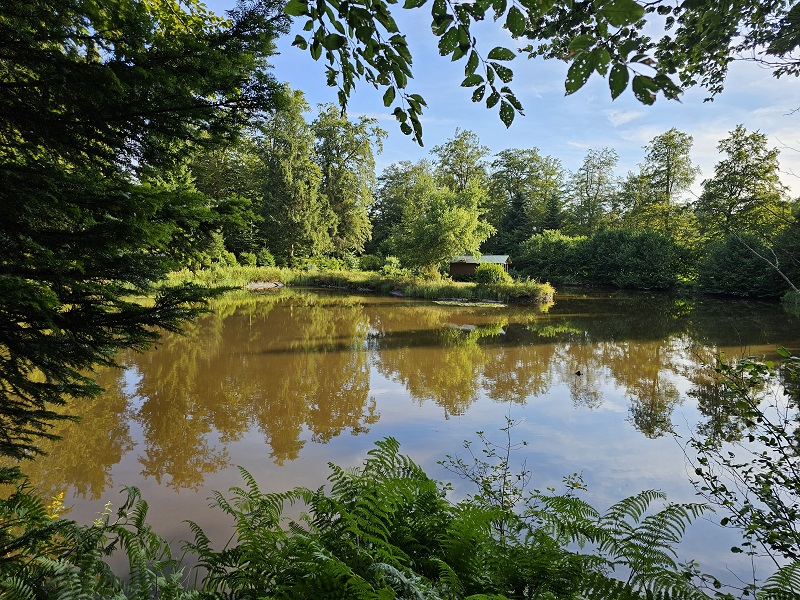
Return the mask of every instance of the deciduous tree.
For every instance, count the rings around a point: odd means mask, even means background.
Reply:
[[[546,228],[557,229],[559,207],[552,204],[563,198],[565,173],[558,159],[540,154],[537,148],[503,150],[494,157],[490,179],[490,221],[498,230],[498,250],[511,254],[521,242]]]
[[[748,133],[743,125],[738,125],[729,136],[718,144],[718,150],[727,157],[715,165],[715,176],[703,182],[703,191],[696,207],[697,215],[706,235],[713,239],[721,239],[731,234],[751,233],[769,242],[790,220],[790,206],[786,199],[786,189],[779,179],[779,149],[767,147],[767,136],[759,132]]]
[[[569,185],[569,231],[575,235],[588,235],[598,230],[602,225],[610,204],[617,192],[618,182],[612,171],[618,162],[618,155],[613,149],[607,148],[596,150],[589,150],[580,168],[570,176]]]
[[[800,62],[796,51],[800,43],[797,27],[800,7],[781,0],[739,0],[734,6],[709,0],[674,2],[658,0],[644,4],[633,0],[582,1],[560,0],[526,3],[488,2],[451,3],[440,0],[407,0],[402,7],[411,9],[430,6],[431,26],[441,56],[463,61],[465,77],[461,86],[472,89],[472,100],[497,109],[506,127],[523,108],[510,86],[515,74],[507,63],[520,55],[562,60],[570,63],[564,87],[568,95],[582,88],[593,73],[607,78],[612,98],[620,96],[629,86],[640,103],[652,104],[659,93],[674,100],[686,88],[700,84],[714,94],[721,92],[730,64],[736,59],[759,60],[777,76],[799,74]],[[289,0],[285,11],[302,20],[304,34],[298,34],[293,44],[308,51],[316,61],[325,56],[328,83],[339,88],[339,99],[344,105],[360,78],[382,91],[384,104],[393,110],[402,131],[422,143],[421,116],[426,100],[407,89],[413,76],[411,51],[390,10],[397,0],[370,0],[342,5],[337,1]],[[472,27],[490,16],[514,38],[508,46],[482,47]]]

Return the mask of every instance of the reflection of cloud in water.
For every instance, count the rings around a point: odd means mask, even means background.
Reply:
[[[60,490],[72,484],[79,497],[105,499],[114,485],[133,484],[143,488],[158,530],[169,537],[175,510],[184,518],[204,519],[209,491],[242,484],[234,465],[241,464],[275,492],[298,484],[318,487],[327,475],[326,461],[355,465],[375,440],[390,435],[399,437],[405,451],[436,473],[435,461],[454,451],[477,430],[497,431],[506,417],[525,419],[513,434],[529,442],[526,452],[539,484],[559,486],[562,475],[582,470],[599,505],[608,505],[626,493],[649,487],[668,489],[673,500],[692,499],[679,448],[669,436],[649,441],[635,426],[652,433],[702,379],[687,346],[718,349],[730,341],[726,325],[734,314],[737,324],[736,347],[796,346],[797,326],[771,308],[752,306],[750,316],[726,303],[691,303],[667,297],[599,294],[573,300],[562,295],[546,316],[523,307],[467,308],[374,298],[365,304],[322,296],[316,301],[278,297],[223,303],[190,325],[185,336],[166,335],[156,350],[143,354],[121,353],[124,369],[103,375],[107,396],[80,405],[85,421],[36,464],[33,479],[48,489]],[[701,416],[688,401],[684,414]],[[76,515],[91,513],[76,500]],[[627,418],[633,406],[645,419]],[[226,524],[210,524],[224,535]],[[722,331],[715,331],[716,318],[722,318]]]

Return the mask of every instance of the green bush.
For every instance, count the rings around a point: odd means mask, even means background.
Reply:
[[[238,262],[235,255],[231,252],[227,251],[222,251],[219,256],[218,260],[220,265],[231,267],[237,266]]]
[[[705,258],[698,267],[698,286],[703,292],[748,297],[768,297],[777,298],[786,292],[788,285],[767,262],[755,254],[753,250],[768,257],[771,253],[755,236],[744,234],[740,236],[730,236],[711,245]]]
[[[571,283],[587,283],[637,289],[663,289],[675,285],[681,275],[678,249],[671,239],[657,232],[622,229],[610,229],[598,232],[589,238],[567,236],[557,231],[547,231],[533,236],[522,245],[520,255],[514,263],[523,275],[544,280]]]
[[[582,283],[584,279],[580,263],[581,256],[580,249],[586,238],[566,236],[559,231],[546,230],[542,233],[534,235],[521,245],[519,255],[513,259],[514,268],[523,275],[541,281],[554,281],[566,283]]]
[[[581,254],[585,277],[588,282],[603,285],[612,285],[622,288],[647,289],[664,289],[676,284],[679,276],[676,246],[671,239],[657,232],[625,229],[612,229],[596,233],[581,246]]]
[[[397,257],[390,255],[385,257],[383,264],[381,268],[381,273],[385,275],[402,275],[405,271],[401,266],[400,261]]]
[[[800,293],[790,289],[781,299],[781,303],[786,311],[791,315],[800,318]]]
[[[275,259],[272,253],[266,248],[261,248],[256,255],[256,265],[263,267],[274,267],[276,263]]]
[[[257,263],[257,258],[255,253],[249,252],[241,252],[239,256],[239,263],[243,266],[255,266]]]
[[[512,281],[511,277],[507,273],[502,265],[490,263],[481,263],[476,267],[475,274],[475,281],[480,284],[499,284],[508,283]]]
[[[379,256],[372,254],[364,254],[359,259],[359,268],[364,271],[380,271],[383,264],[383,260]]]

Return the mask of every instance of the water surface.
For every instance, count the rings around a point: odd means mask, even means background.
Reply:
[[[682,445],[670,432],[685,436],[697,424],[709,432],[725,432],[724,415],[709,368],[717,355],[775,358],[778,345],[800,351],[800,324],[774,304],[614,292],[560,294],[552,307],[466,307],[380,297],[296,291],[218,301],[211,312],[188,325],[184,336],[168,335],[147,354],[125,353],[118,357],[123,368],[98,373],[106,394],[75,407],[84,416],[80,425],[64,424],[61,441],[49,446],[49,456],[26,468],[34,483],[48,496],[64,491],[74,519],[92,521],[108,500],[118,506],[122,485],[137,485],[150,505],[150,522],[167,539],[188,539],[187,518],[200,523],[215,540],[226,541],[233,530],[221,512],[208,509],[210,493],[242,483],[237,465],[252,473],[265,491],[280,491],[299,485],[317,487],[325,482],[328,464],[357,465],[376,440],[392,435],[434,477],[451,480],[453,476],[436,463],[448,454],[463,455],[462,440],[475,440],[478,429],[497,441],[508,417],[516,422],[512,436],[529,444],[514,455],[532,471],[535,488],[559,487],[563,476],[580,473],[588,486],[586,498],[600,508],[645,488],[664,489],[674,501],[697,501],[688,478]],[[691,531],[683,552],[717,572],[742,567],[727,551],[729,538],[707,524]],[[456,481],[455,496],[471,492],[468,486]]]

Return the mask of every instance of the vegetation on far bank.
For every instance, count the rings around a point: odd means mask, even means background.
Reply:
[[[455,299],[470,301],[490,300],[511,303],[547,303],[553,300],[555,290],[550,284],[527,280],[514,281],[510,278],[487,282],[455,281],[448,278],[433,278],[407,273],[386,273],[370,271],[332,270],[327,271],[232,265],[225,266],[215,265],[209,268],[195,271],[183,270],[169,274],[170,283],[191,283],[209,288],[221,287],[244,288],[253,282],[279,282],[285,285],[333,288],[364,293],[394,294],[402,297],[432,300]]]

